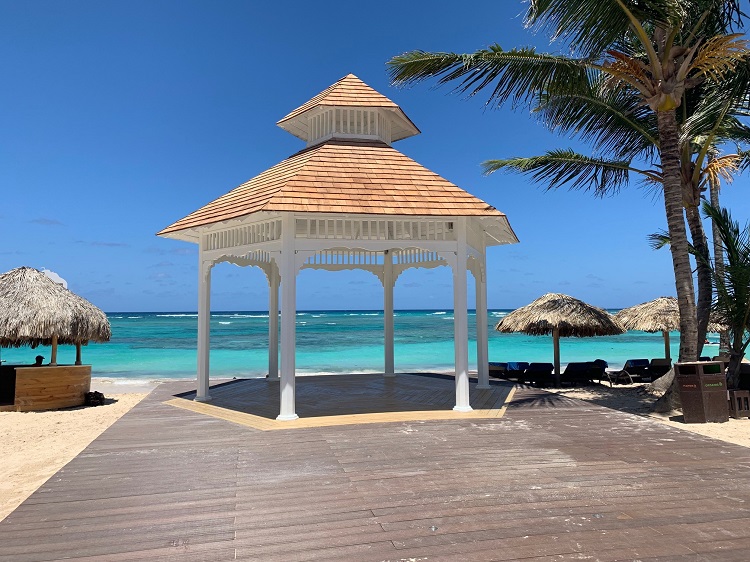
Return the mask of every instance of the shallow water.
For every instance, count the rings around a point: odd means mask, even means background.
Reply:
[[[83,362],[93,366],[92,374],[97,377],[165,379],[194,377],[196,366],[197,313],[109,313],[113,338],[107,344],[91,344],[83,348]],[[298,373],[383,372],[383,313],[376,311],[309,311],[297,313],[297,369]],[[267,373],[268,313],[246,312],[216,312],[211,315],[211,376],[263,376]],[[453,310],[397,311],[395,317],[395,365],[398,372],[423,371],[450,372],[453,368]],[[600,358],[607,360],[611,367],[619,367],[629,358],[664,357],[663,339],[660,333],[629,332],[620,336],[587,338],[562,338],[561,343],[561,360],[563,364]],[[489,356],[491,361],[525,361],[552,362],[552,337],[497,333],[493,327],[509,310],[494,310],[489,313]],[[2,359],[10,363],[31,363],[39,353],[49,360],[49,348],[2,349]],[[476,369],[475,316],[472,311],[469,318],[470,342],[470,369]],[[76,353],[72,346],[60,346],[58,363],[73,363]],[[671,338],[672,356],[677,357],[679,334],[674,332]],[[705,355],[714,355],[718,347],[706,347]]]

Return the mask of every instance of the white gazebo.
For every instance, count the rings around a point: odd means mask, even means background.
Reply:
[[[295,386],[296,277],[301,268],[331,270],[361,269],[374,273],[384,286],[384,376],[394,376],[393,290],[399,275],[408,268],[450,266],[453,273],[454,301],[456,411],[469,412],[467,270],[473,274],[476,281],[478,388],[489,388],[485,262],[486,247],[519,242],[504,214],[395,150],[391,143],[420,133],[398,105],[350,74],[281,119],[277,125],[306,142],[304,149],[159,232],[159,236],[198,243],[199,267],[197,401],[209,401],[209,332],[211,267],[224,260],[241,266],[257,266],[263,270],[269,283],[269,382],[280,381],[280,420],[296,420]],[[281,290],[281,366],[279,378],[279,286]]]

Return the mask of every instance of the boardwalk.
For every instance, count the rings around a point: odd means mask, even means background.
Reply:
[[[0,560],[14,562],[65,559],[126,561],[147,560],[346,560],[350,561],[453,560],[750,560],[750,449],[719,442],[640,418],[536,390],[518,389],[503,417],[359,424],[265,431],[163,403],[190,386],[180,382],[163,385],[108,430],[0,524]],[[436,393],[452,393],[452,380],[419,378]]]

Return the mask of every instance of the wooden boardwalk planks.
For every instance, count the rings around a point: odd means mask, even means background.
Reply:
[[[162,385],[97,439],[0,524],[0,560],[17,562],[65,559],[126,561],[153,560],[430,560],[747,560],[750,549],[750,449],[723,443],[633,416],[537,390],[518,387],[503,417],[412,420],[264,431],[163,403],[189,387],[188,382]],[[452,393],[452,380],[418,377],[408,380],[410,400],[426,401],[439,388]],[[227,399],[238,391],[227,385],[211,392]],[[340,384],[324,381],[321,402]]]

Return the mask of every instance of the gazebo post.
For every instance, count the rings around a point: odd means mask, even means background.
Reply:
[[[297,419],[295,399],[295,369],[296,333],[296,275],[297,271],[295,256],[295,219],[293,213],[285,213],[282,218],[281,251],[280,259],[281,289],[281,349],[282,353],[280,385],[280,412],[276,420],[288,421]]]
[[[455,257],[456,259],[453,271],[454,297],[454,340],[455,364],[456,404],[453,409],[460,412],[467,412],[472,410],[470,405],[468,367],[468,329],[467,306],[467,256],[466,229],[464,220],[460,217],[454,224],[456,228],[457,240]]]
[[[553,330],[553,337],[554,359],[554,364],[555,386],[559,388],[561,384],[560,377],[561,373],[560,360],[559,328],[555,327]]]
[[[663,333],[664,342],[665,348],[665,359],[667,359],[671,360],[670,343],[670,336],[668,331],[664,330]]]
[[[199,251],[198,315],[197,356],[197,389],[195,401],[206,402],[212,400],[209,391],[209,366],[210,344],[210,291],[212,262],[203,259],[202,247]]]
[[[482,251],[482,261],[476,269],[475,284],[476,302],[475,306],[476,314],[477,373],[478,381],[476,388],[481,389],[489,389],[488,338],[487,291],[485,267],[485,255]]]
[[[391,250],[384,250],[384,257],[383,278],[384,296],[384,375],[388,377],[395,376],[394,347],[394,310],[393,295],[395,282],[393,272],[393,258]]]
[[[82,364],[81,351],[81,342],[76,342],[76,354],[75,365],[80,365]]]
[[[51,357],[49,365],[53,366],[57,366],[57,356],[58,338],[57,334],[52,335],[51,348]]]
[[[278,358],[279,338],[278,326],[279,316],[279,288],[280,282],[278,268],[273,262],[270,267],[269,278],[269,364],[268,381],[279,382]]]

